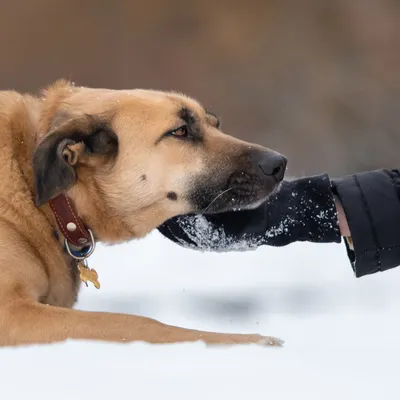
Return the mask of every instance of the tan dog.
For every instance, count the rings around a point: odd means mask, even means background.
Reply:
[[[206,111],[194,100],[179,94],[140,90],[111,90],[76,87],[63,80],[44,90],[40,98],[9,91],[0,92],[0,167],[1,179],[0,202],[0,345],[14,345],[57,342],[69,338],[102,340],[123,342],[138,341],[165,343],[202,340],[208,344],[258,343],[268,345],[280,345],[279,340],[254,334],[227,334],[197,331],[166,325],[148,318],[130,315],[72,310],[81,282],[78,269],[85,270],[84,260],[94,248],[95,241],[117,243],[144,236],[171,217],[188,212],[217,212],[237,208],[256,207],[275,189],[284,175],[286,160],[277,153],[223,134],[219,129],[218,119]],[[98,277],[83,273],[84,282]]]

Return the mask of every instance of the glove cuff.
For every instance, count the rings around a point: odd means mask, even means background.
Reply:
[[[302,178],[284,182],[280,191],[268,203],[266,209],[268,214],[267,217],[269,228],[266,235],[274,245],[283,245],[298,241],[305,241],[317,243],[341,243],[341,238],[334,196],[330,179],[327,173],[315,176]],[[277,225],[272,222],[278,218],[280,218]],[[274,232],[279,233],[273,241]]]

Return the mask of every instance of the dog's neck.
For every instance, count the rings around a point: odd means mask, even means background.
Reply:
[[[55,123],[57,113],[66,102],[66,98],[71,95],[70,89],[60,90],[50,89],[44,93],[42,98],[25,95],[17,95],[19,100],[13,103],[13,116],[10,121],[25,121],[30,125],[11,130],[19,133],[12,138],[14,149],[24,179],[24,183],[29,188],[30,196],[34,202],[34,182],[32,158],[37,145],[49,131]],[[143,229],[141,222],[143,217],[139,214],[135,226],[131,226],[125,222],[123,216],[119,218],[112,209],[107,209],[107,202],[101,198],[102,194],[97,182],[84,175],[86,171],[80,171],[80,179],[86,183],[83,191],[79,182],[69,189],[67,194],[75,207],[77,214],[92,232],[98,241],[110,243],[120,243],[144,236],[148,233],[147,228]],[[53,211],[48,202],[37,208],[45,217],[52,228],[57,230],[61,244],[64,240],[64,236],[58,225]]]
[[[45,130],[43,116],[49,114],[44,111],[45,107],[45,101],[28,95],[23,96],[19,95],[11,105],[10,114],[12,117],[9,121],[13,124],[21,124],[21,126],[13,127],[12,131],[11,144],[13,153],[21,172],[25,188],[29,193],[34,202],[34,179],[32,165],[32,156],[39,140],[43,135],[40,126]],[[46,203],[38,209],[44,215],[48,222],[59,234],[63,234],[62,230],[57,222],[57,218],[54,211],[54,207],[52,208],[50,203]],[[59,203],[54,205],[59,209]]]
[[[36,98],[28,95],[22,96],[20,94],[18,100],[13,107],[13,113],[15,117],[11,121],[29,121],[29,125],[12,131],[18,133],[12,138],[13,142],[14,152],[26,185],[33,202],[35,197],[34,188],[34,180],[32,166],[32,159],[35,148],[39,142],[50,128],[52,121],[52,117],[56,111],[53,106],[56,99]],[[103,203],[95,197],[100,194],[95,187],[89,189],[91,197],[81,192],[78,197],[72,189],[68,196],[74,209],[75,214],[85,221],[85,227],[90,228],[97,239],[101,238],[113,242],[121,242],[131,239],[134,235],[131,229],[118,223],[113,218],[106,218],[107,210],[98,206]],[[38,209],[45,217],[52,228],[57,231],[57,235],[63,244],[65,236],[57,221],[57,219],[50,203],[47,203],[38,208]],[[103,221],[103,224],[91,227],[96,221]],[[72,245],[76,250],[80,247]]]

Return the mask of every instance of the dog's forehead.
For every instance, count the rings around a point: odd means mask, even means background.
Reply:
[[[205,116],[205,111],[201,104],[195,100],[189,97],[179,93],[136,89],[131,91],[122,91],[116,95],[119,111],[123,113],[133,113],[142,112],[148,115],[158,115],[166,117],[170,116],[175,119],[178,116],[182,109],[186,109],[201,118]]]
[[[125,90],[90,89],[84,88],[76,92],[64,102],[64,105],[59,110],[60,115],[74,112],[87,114],[100,117],[110,123],[116,131],[122,132],[128,128],[131,129],[131,124],[140,125],[154,126],[157,133],[161,130],[173,129],[181,121],[195,120],[199,123],[205,122],[209,122],[207,114],[205,110],[199,102],[188,96],[180,93],[174,92],[140,89]]]

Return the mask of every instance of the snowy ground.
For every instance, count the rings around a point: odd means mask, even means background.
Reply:
[[[99,246],[90,263],[97,269],[102,285],[101,290],[83,287],[77,308],[142,314],[172,324],[200,329],[231,332],[256,332],[285,339],[285,348],[275,349],[252,346],[218,349],[205,348],[201,343],[160,346],[152,346],[141,343],[120,345],[72,341],[57,345],[0,350],[0,399],[129,399],[308,399],[326,400],[331,399],[399,399],[400,345],[400,268],[373,276],[359,279],[354,278],[342,245],[324,245],[296,244],[281,248],[266,247],[247,253],[205,254],[180,248],[155,233],[144,240],[126,245],[106,248]]]

